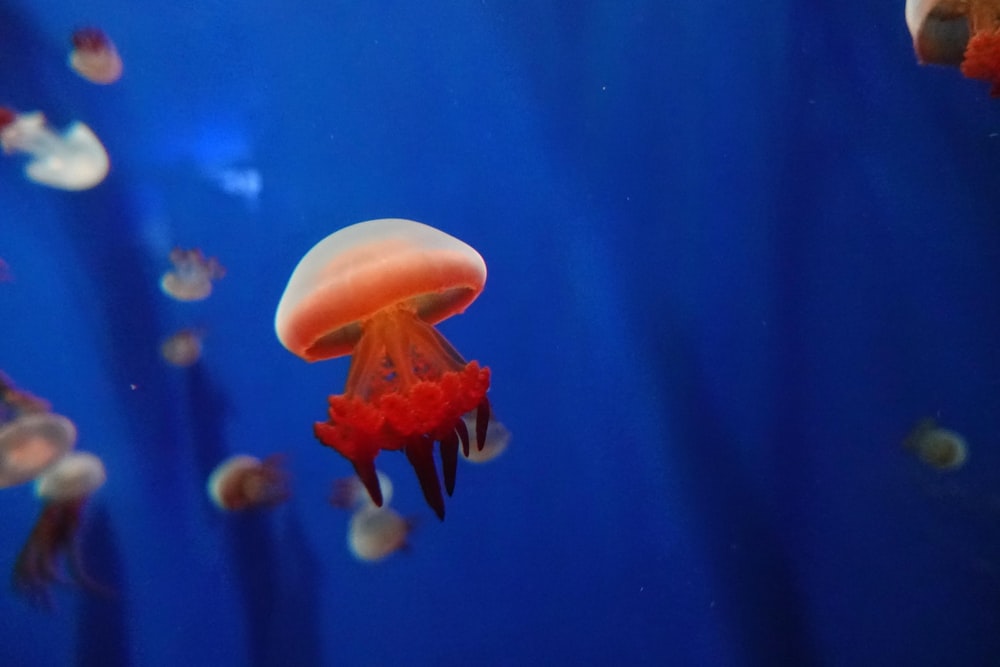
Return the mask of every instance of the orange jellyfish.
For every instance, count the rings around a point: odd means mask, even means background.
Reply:
[[[991,85],[991,96],[1000,96],[1000,0],[907,0],[905,11],[906,21],[912,37],[915,52],[920,63],[958,66],[966,77],[987,80]]]
[[[89,453],[79,452],[66,455],[36,480],[35,494],[45,505],[15,564],[13,576],[14,588],[38,605],[51,606],[50,585],[62,580],[58,561],[61,556],[65,557],[69,575],[81,586],[95,590],[102,589],[87,574],[84,568],[77,538],[85,504],[92,494],[104,484],[106,477],[104,465],[98,457]]]
[[[199,360],[202,350],[202,342],[203,334],[197,329],[182,329],[169,337],[162,343],[160,349],[161,355],[168,364],[178,367],[189,367],[195,364]]]
[[[162,292],[179,301],[200,301],[209,297],[213,289],[213,281],[224,277],[225,269],[215,257],[207,258],[199,248],[185,250],[178,247],[171,251],[169,258],[174,268],[164,273],[160,282]]]
[[[282,466],[282,455],[273,455],[263,460],[247,455],[233,455],[219,464],[211,474],[207,483],[208,496],[219,509],[226,511],[238,511],[275,506],[289,499],[288,476]]]
[[[432,325],[465,310],[479,295],[486,281],[486,265],[478,252],[460,240],[424,224],[404,219],[381,219],[359,223],[337,231],[319,242],[299,261],[278,304],[275,325],[278,338],[287,349],[309,362],[352,354],[344,394],[329,397],[328,421],[314,424],[316,438],[348,459],[377,507],[383,501],[374,461],[381,450],[402,450],[413,467],[428,505],[443,519],[444,503],[433,455],[434,442],[439,442],[445,488],[451,496],[456,476],[459,442],[467,452],[470,436],[461,415],[476,409],[476,444],[482,448],[489,419],[489,369],[465,360]]]
[[[114,44],[102,30],[92,27],[86,27],[75,30],[71,37],[73,48],[69,57],[69,66],[83,78],[95,84],[111,84],[120,79],[123,69],[123,63]]]
[[[102,182],[108,173],[110,162],[106,151],[98,138],[89,127],[78,121],[71,124],[62,135],[58,135],[48,127],[44,115],[40,112],[18,114],[9,108],[0,107],[0,142],[6,154],[25,153],[31,157],[25,168],[27,178],[36,183],[63,190],[76,191],[92,188]]]

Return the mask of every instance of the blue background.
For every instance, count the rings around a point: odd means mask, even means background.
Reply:
[[[994,665],[1000,663],[1000,553],[997,434],[1000,429],[1000,316],[995,295],[1000,273],[1000,102],[953,70],[917,66],[899,2],[546,2],[155,1],[0,2],[0,104],[44,112],[57,128],[82,119],[102,138],[113,160],[108,180],[91,191],[69,194],[28,183],[18,156],[0,163],[0,251],[16,280],[0,286],[0,368],[79,424],[79,446],[104,458],[110,479],[87,509],[86,557],[95,576],[118,590],[111,600],[60,587],[54,614],[35,609],[9,592],[0,595],[0,662],[5,665],[612,665]],[[310,435],[329,395],[342,389],[346,359],[308,365],[281,348],[273,333],[273,312],[293,265],[314,243],[345,224],[394,215],[427,222],[467,241],[484,255],[491,275],[481,299],[440,328],[462,353],[493,368],[493,408],[515,436],[507,453],[490,466],[462,466],[444,524],[428,511],[404,456],[385,454],[377,462],[396,482],[395,508],[419,519],[410,550],[376,566],[355,562],[344,545],[348,516],[326,504],[330,482],[351,468]],[[228,453],[268,454],[287,452],[295,497],[269,514],[223,517],[204,496],[207,473]],[[229,269],[209,301],[172,303],[156,287],[172,246],[201,247]],[[64,64],[71,30],[90,23],[107,29],[125,59],[125,77],[111,88],[85,83]],[[926,469],[899,448],[914,421],[931,415],[970,439],[968,466],[948,476]],[[4,491],[0,567],[10,568],[38,510],[30,485]],[[192,370],[168,368],[159,357],[159,341],[184,325],[206,328],[205,356]],[[263,186],[256,200],[224,192],[217,175],[225,169],[258,169]]]

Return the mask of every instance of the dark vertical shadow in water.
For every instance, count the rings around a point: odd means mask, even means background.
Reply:
[[[122,572],[122,560],[117,537],[107,512],[101,504],[95,504],[87,510],[85,518],[86,524],[82,532],[82,555],[87,574],[107,590],[99,591],[81,590],[77,613],[77,633],[76,664],[80,667],[112,667],[129,664],[130,644]]]
[[[235,513],[220,517],[224,521],[230,562],[235,571],[245,614],[250,664],[256,666],[299,664],[317,664],[321,649],[315,615],[318,607],[312,582],[318,575],[318,564],[309,552],[300,524],[289,506],[276,509]],[[189,397],[195,448],[195,460],[200,479],[207,479],[218,463],[233,453],[226,445],[223,425],[228,406],[221,390],[215,386],[202,365],[198,364],[189,370]],[[274,536],[273,521],[278,515],[288,518],[288,539],[281,541],[281,556]]]

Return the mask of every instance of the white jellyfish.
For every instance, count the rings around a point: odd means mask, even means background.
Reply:
[[[253,456],[240,454],[231,456],[219,464],[211,474],[207,483],[207,492],[213,503],[220,509],[226,511],[236,511],[275,506],[287,500],[290,494],[288,483],[288,475],[282,466],[283,456],[273,455],[262,460]]]
[[[123,71],[123,65],[122,60],[114,44],[101,29],[90,27],[77,29],[71,36],[71,41],[74,47],[69,56],[69,66],[85,79],[93,83],[105,85],[113,83],[119,80]]]
[[[173,270],[165,272],[160,281],[162,292],[179,301],[198,301],[206,299],[213,291],[213,281],[222,278],[225,274],[225,269],[215,257],[207,258],[199,248],[185,250],[178,247],[171,251],[169,258],[174,266]]]
[[[44,115],[40,112],[18,114],[8,108],[0,107],[0,143],[7,154],[18,153],[28,154],[31,158],[25,168],[25,174],[32,181],[55,188],[72,191],[86,190],[102,182],[108,173],[110,162],[104,146],[88,126],[78,121],[71,124],[60,137],[48,127]]]
[[[499,456],[506,450],[511,438],[511,433],[503,424],[491,416],[486,430],[486,434],[481,446],[472,446],[466,451],[463,447],[462,452],[465,459],[474,463],[485,463],[491,461]],[[476,414],[472,412],[462,416],[470,432],[474,432],[476,421]]]
[[[351,518],[347,540],[350,551],[359,560],[371,562],[380,561],[397,551],[408,547],[407,538],[412,529],[412,523],[387,506],[377,507],[372,505],[354,513]]]

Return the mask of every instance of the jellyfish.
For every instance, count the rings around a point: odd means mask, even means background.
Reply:
[[[10,282],[13,280],[12,275],[9,264],[2,258],[0,258],[0,283]]]
[[[350,522],[348,534],[348,546],[352,554],[359,560],[371,562],[380,561],[396,551],[408,548],[407,538],[413,527],[412,522],[406,519],[390,508],[369,506],[354,513]]]
[[[915,52],[920,63],[959,66],[964,76],[988,81],[991,85],[991,96],[1000,96],[1000,2],[996,0],[907,0],[905,11],[906,21],[912,37]]]
[[[77,435],[76,428],[72,421],[63,416],[50,413],[26,413],[0,426],[0,488],[14,486],[33,480],[60,460],[75,446]]]
[[[366,488],[357,477],[350,477],[339,479],[334,481],[329,503],[335,507],[346,510],[361,509],[374,506]],[[393,486],[390,478],[380,470],[377,475],[382,496],[383,505],[387,505],[391,500],[393,492]]]
[[[483,447],[491,407],[487,397],[491,372],[474,361],[468,363],[432,325],[464,310],[479,296],[486,279],[486,265],[478,252],[460,240],[424,224],[404,219],[381,219],[359,223],[337,231],[319,242],[298,263],[280,300],[275,323],[278,338],[288,350],[309,362],[351,354],[344,394],[329,397],[328,421],[315,423],[314,434],[321,443],[336,450],[350,462],[377,507],[384,503],[373,461],[381,450],[402,450],[413,467],[428,505],[443,519],[444,503],[433,455],[434,442],[438,442],[446,491],[450,496],[455,486],[459,441],[467,452],[470,436],[461,415],[476,409],[476,446]]]
[[[95,84],[111,84],[120,79],[123,69],[123,64],[115,46],[105,33],[100,29],[92,27],[86,27],[75,30],[71,37],[73,48],[69,57],[69,66],[83,78]]]
[[[958,469],[964,464],[967,458],[967,446],[964,438],[956,432],[939,427],[933,419],[928,418],[920,421],[906,438],[903,443],[905,448],[913,453],[923,462],[929,466],[943,471]]]
[[[207,258],[199,248],[187,250],[176,247],[171,251],[169,258],[174,267],[172,270],[165,272],[160,281],[160,285],[163,292],[174,299],[187,302],[205,300],[213,291],[213,281],[224,277],[225,269],[216,258]]]
[[[92,453],[79,452],[66,455],[36,480],[35,494],[43,503],[43,509],[16,561],[13,576],[13,587],[38,605],[51,606],[50,585],[64,579],[59,570],[59,558],[64,555],[71,579],[81,586],[94,590],[102,590],[101,586],[91,579],[83,566],[78,540],[78,535],[84,507],[87,501],[106,481],[106,473],[102,461]]]
[[[0,371],[0,424],[21,415],[32,413],[50,412],[51,407],[48,401],[16,386],[14,382],[4,373]]]
[[[109,159],[103,145],[90,128],[79,121],[72,123],[61,136],[49,129],[44,115],[40,112],[18,114],[6,107],[0,107],[0,142],[6,154],[25,153],[31,157],[24,170],[28,180],[62,190],[76,191],[89,189],[103,181],[109,170]]]
[[[283,456],[273,455],[262,460],[249,455],[233,455],[222,462],[214,469],[207,483],[207,492],[213,503],[220,509],[226,511],[237,511],[277,506],[289,499],[288,475],[282,466]]]
[[[463,451],[463,457],[467,460],[474,463],[485,463],[491,461],[501,455],[506,449],[511,438],[511,433],[504,425],[493,417],[489,422],[482,448],[474,448],[467,452]],[[475,413],[468,413],[462,417],[468,429],[475,429]]]
[[[172,335],[163,342],[160,347],[161,355],[169,364],[178,367],[189,367],[193,365],[199,360],[202,350],[202,341],[203,335],[199,330],[186,328],[179,331]]]

